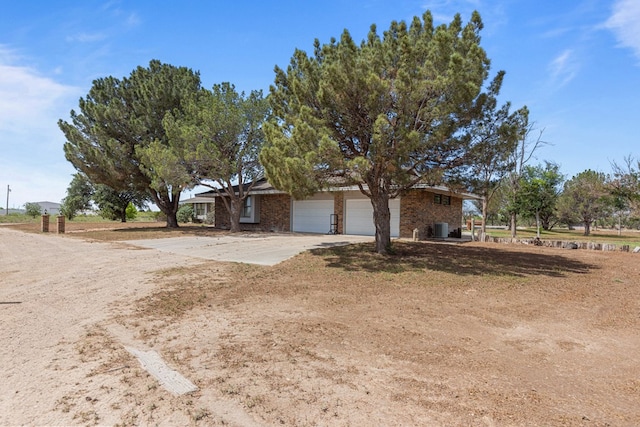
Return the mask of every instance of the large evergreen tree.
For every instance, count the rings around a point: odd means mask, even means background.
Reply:
[[[181,191],[191,185],[190,176],[185,170],[184,162],[175,155],[162,123],[166,113],[171,112],[175,116],[182,114],[183,100],[194,96],[200,89],[200,75],[185,67],[177,67],[152,60],[147,68],[138,67],[126,78],[120,79],[108,77],[95,80],[87,96],[79,101],[79,114],[72,110],[70,123],[60,120],[58,124],[68,140],[64,146],[66,158],[94,184],[103,184],[117,192],[147,193],[151,199],[167,217],[167,227],[178,227],[176,216]]]
[[[198,184],[208,187],[219,193],[230,218],[231,232],[240,231],[240,219],[243,203],[256,182],[263,174],[263,169],[257,158],[264,141],[262,126],[268,114],[268,104],[260,91],[253,91],[247,96],[243,93],[238,93],[230,83],[215,85],[211,90],[202,90],[198,97],[188,101],[185,107],[186,115],[176,117],[172,114],[167,115],[164,124],[171,141],[171,145],[179,152],[179,156],[188,164],[194,181]]]
[[[267,143],[260,156],[270,182],[300,199],[335,182],[337,174],[345,184],[355,185],[371,200],[376,231],[376,251],[385,254],[390,246],[390,219],[389,200],[417,183],[436,183],[449,171],[465,163],[472,143],[468,128],[481,111],[476,102],[489,70],[489,60],[480,45],[481,17],[476,11],[465,26],[457,14],[449,25],[434,26],[431,12],[426,12],[422,18],[415,17],[411,23],[393,22],[381,38],[373,25],[366,40],[357,45],[346,29],[339,40],[322,45],[316,39],[313,56],[296,49],[287,70],[276,67],[276,78],[269,94],[274,115],[265,126]]]

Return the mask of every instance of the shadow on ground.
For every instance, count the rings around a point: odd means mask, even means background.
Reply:
[[[516,276],[542,275],[552,277],[562,277],[568,274],[584,274],[598,267],[558,254],[536,252],[537,248],[527,251],[519,251],[500,248],[445,244],[428,242],[393,242],[393,254],[383,255],[376,254],[374,244],[366,243],[334,248],[312,250],[313,255],[325,257],[328,267],[339,268],[349,271],[360,271],[397,273],[428,270],[445,272],[461,275],[481,275],[485,274]]]

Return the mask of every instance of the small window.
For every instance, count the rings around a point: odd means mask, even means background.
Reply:
[[[242,209],[241,216],[243,218],[252,218],[252,197],[248,196],[244,201]]]
[[[434,204],[449,205],[451,204],[451,196],[438,194],[434,194]]]
[[[200,216],[204,216],[206,212],[205,211],[206,205],[203,203],[196,203],[195,205],[194,203],[195,209],[195,214],[197,217]]]

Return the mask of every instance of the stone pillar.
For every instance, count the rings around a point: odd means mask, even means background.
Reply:
[[[57,216],[57,233],[60,234],[64,234],[65,232],[65,217],[64,215],[61,215]]]
[[[50,216],[47,214],[43,214],[41,218],[41,231],[44,232],[49,232],[49,220]]]

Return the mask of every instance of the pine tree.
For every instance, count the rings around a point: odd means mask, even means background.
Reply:
[[[344,184],[356,185],[370,200],[373,206],[377,252],[386,253],[390,247],[390,219],[389,200],[399,196],[402,191],[419,183],[436,184],[450,171],[464,164],[472,143],[469,131],[472,121],[480,115],[476,102],[489,71],[489,59],[480,45],[481,17],[475,12],[465,26],[457,14],[449,25],[434,26],[431,12],[426,12],[422,18],[415,17],[411,23],[393,22],[381,38],[373,25],[366,40],[357,44],[346,29],[339,40],[322,45],[315,40],[313,56],[296,49],[287,70],[276,67],[276,77],[270,93],[273,115],[265,126],[267,143],[260,156],[270,183],[298,198],[304,198],[333,183],[338,176]]]
[[[176,216],[181,191],[193,184],[183,162],[171,147],[162,122],[168,111],[177,116],[181,114],[183,100],[194,96],[200,88],[200,75],[185,67],[177,67],[152,60],[148,68],[138,67],[126,78],[120,79],[108,77],[95,80],[87,96],[79,101],[79,113],[71,111],[71,124],[61,119],[58,123],[67,140],[64,146],[66,158],[94,184],[103,184],[117,192],[146,193],[167,217],[167,227],[178,227]]]

